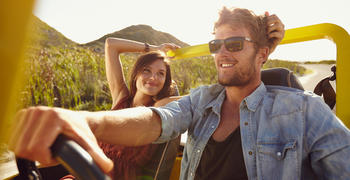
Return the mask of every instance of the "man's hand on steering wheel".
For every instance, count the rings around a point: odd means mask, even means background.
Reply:
[[[38,161],[43,165],[53,165],[58,163],[53,157],[50,150],[51,145],[53,144],[59,134],[63,134],[75,141],[81,146],[90,154],[97,164],[105,173],[113,169],[113,162],[105,156],[103,152],[99,147],[96,139],[90,128],[84,113],[86,112],[79,112],[67,110],[59,108],[39,107],[32,107],[19,111],[16,116],[17,125],[14,129],[9,146],[16,156],[34,161]]]

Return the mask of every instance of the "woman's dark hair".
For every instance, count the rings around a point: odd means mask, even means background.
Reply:
[[[163,55],[158,52],[150,52],[140,56],[135,63],[130,74],[129,82],[130,90],[130,99],[133,99],[135,95],[137,90],[136,83],[136,79],[139,73],[141,73],[144,69],[144,67],[151,64],[157,60],[161,60],[163,61],[166,68],[166,76],[163,88],[160,91],[157,95],[152,98],[155,100],[159,100],[166,97],[173,95],[173,91],[171,87],[172,82],[171,75],[170,67]]]

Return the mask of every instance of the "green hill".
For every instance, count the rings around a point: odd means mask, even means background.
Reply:
[[[106,35],[94,41],[84,44],[81,45],[84,47],[88,47],[96,52],[103,53],[104,51],[104,43],[106,39],[106,38],[111,37],[121,38],[138,41],[142,42],[146,42],[150,44],[159,45],[163,43],[174,43],[182,47],[188,46],[189,45],[179,40],[175,37],[168,33],[158,31],[147,25],[134,25],[129,27],[128,27],[121,30]]]
[[[53,47],[57,48],[61,47],[74,46],[79,44],[67,38],[62,34],[35,16],[32,16],[32,23],[30,27],[31,33],[31,46],[34,46],[38,48],[48,48]]]
[[[106,35],[98,39],[85,44],[79,44],[69,39],[55,29],[51,27],[41,20],[34,15],[32,18],[32,27],[31,25],[32,36],[31,40],[35,42],[30,45],[40,48],[48,48],[52,47],[57,48],[66,47],[79,46],[84,48],[88,48],[100,53],[101,52],[103,53],[105,39],[109,37],[114,37],[128,39],[142,42],[146,42],[150,44],[159,45],[163,43],[174,43],[182,47],[188,46],[188,44],[183,42],[179,40],[175,37],[168,33],[158,31],[147,25],[134,25],[112,33]]]

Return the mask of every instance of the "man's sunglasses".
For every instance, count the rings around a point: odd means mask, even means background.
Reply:
[[[216,39],[209,42],[209,48],[211,53],[213,54],[218,53],[218,52],[223,44],[228,51],[232,52],[236,52],[242,50],[244,46],[244,41],[254,42],[254,41],[247,37],[228,37],[230,38],[222,39]]]

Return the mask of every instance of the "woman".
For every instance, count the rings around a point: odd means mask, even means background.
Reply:
[[[169,65],[160,51],[166,52],[168,50],[178,48],[176,45],[168,43],[156,46],[129,40],[114,38],[107,38],[105,44],[105,53],[106,73],[113,101],[112,109],[114,110],[139,106],[154,106],[157,101],[175,94],[171,87],[171,74]],[[113,160],[114,164],[114,168],[110,175],[115,179],[136,179],[140,177],[149,176],[153,178],[159,162],[159,156],[164,146],[152,144],[139,147],[126,147],[118,145],[114,145],[103,143],[99,143],[107,156]],[[127,86],[123,75],[122,66],[120,59],[120,54],[126,52],[147,52],[138,58],[131,72],[129,85],[130,89]],[[170,173],[171,168],[168,173]]]

